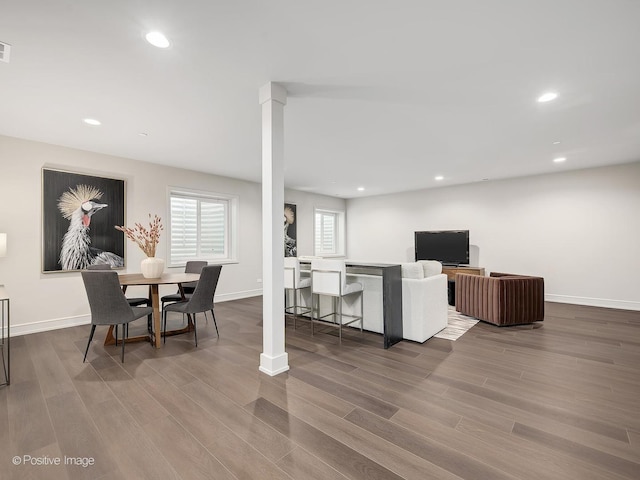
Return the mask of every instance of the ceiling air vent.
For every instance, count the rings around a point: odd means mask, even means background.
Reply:
[[[11,46],[8,44],[0,42],[0,61],[4,62],[9,63],[10,57],[10,52]]]

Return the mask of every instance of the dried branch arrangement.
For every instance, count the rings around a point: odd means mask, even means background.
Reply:
[[[151,214],[149,214],[149,227],[148,229],[139,223],[135,223],[135,227],[131,228],[124,226],[115,226],[116,229],[123,232],[130,240],[137,244],[147,257],[155,257],[156,247],[159,241],[160,235],[161,232],[164,228],[161,222],[161,218],[156,214],[152,219]]]

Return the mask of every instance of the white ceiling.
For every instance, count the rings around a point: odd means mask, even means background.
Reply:
[[[0,134],[255,181],[261,176],[259,87],[270,81],[279,82],[289,91],[285,114],[285,182],[288,187],[347,198],[636,161],[640,160],[640,2],[636,0],[325,0],[319,3],[296,0],[19,0],[0,0],[0,41],[12,45],[10,64],[0,62]],[[173,45],[164,51],[143,41],[149,30],[163,30]],[[552,103],[537,104],[536,97],[547,90],[557,91],[560,97]],[[100,119],[102,127],[89,127],[81,122],[86,116]],[[562,165],[551,162],[558,154],[568,158]],[[433,179],[438,173],[446,178],[439,183]]]

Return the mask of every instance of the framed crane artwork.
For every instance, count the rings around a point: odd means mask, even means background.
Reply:
[[[297,257],[297,229],[296,208],[296,204],[285,203],[284,208],[284,257]]]
[[[124,180],[54,169],[42,168],[42,272],[46,273],[82,270],[93,264],[108,264],[114,268],[125,267],[125,238],[123,233],[115,229],[115,225],[125,225],[125,196],[126,186]]]

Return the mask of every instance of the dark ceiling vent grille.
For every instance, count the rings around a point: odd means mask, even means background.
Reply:
[[[0,61],[4,62],[9,63],[10,57],[10,52],[11,46],[8,44],[0,42]]]

